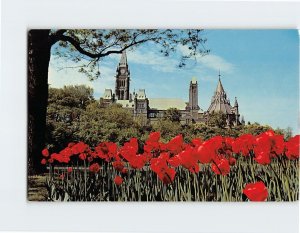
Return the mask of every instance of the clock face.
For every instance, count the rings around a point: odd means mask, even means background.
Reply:
[[[125,69],[121,69],[121,74],[125,74]]]

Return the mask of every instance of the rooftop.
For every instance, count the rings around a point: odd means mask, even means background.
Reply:
[[[170,108],[176,108],[179,110],[185,110],[186,104],[182,99],[170,98],[152,98],[150,99],[149,100],[149,107],[152,109],[162,110],[166,110]]]

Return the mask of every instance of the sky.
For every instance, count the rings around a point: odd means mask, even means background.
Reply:
[[[185,52],[185,47],[179,46],[176,54],[166,57],[160,54],[156,45],[148,43],[132,51],[127,51],[127,57],[131,76],[130,91],[141,89],[146,89],[147,98],[180,98],[188,102],[189,81],[195,76],[198,81],[198,100],[200,108],[205,111],[208,109],[214,92],[217,86],[219,70],[220,70],[222,84],[232,105],[236,96],[238,100],[240,114],[244,116],[246,122],[257,122],[263,125],[269,125],[275,128],[284,128],[291,127],[294,134],[299,134],[299,35],[297,30],[204,30],[202,36],[207,39],[205,47],[210,50],[209,55],[197,58],[197,63],[193,63],[185,68],[178,68],[179,61],[178,55]],[[53,54],[50,61],[49,72],[49,83],[51,87],[62,87],[66,85],[75,85],[84,84],[94,89],[94,98],[99,99],[107,87],[114,90],[115,72],[121,55],[111,55],[102,60],[100,64],[101,77],[95,81],[90,81],[75,69],[65,68],[75,65],[70,62],[66,62]]]

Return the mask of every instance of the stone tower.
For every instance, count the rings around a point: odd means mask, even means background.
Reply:
[[[129,91],[130,81],[130,72],[128,66],[126,53],[125,49],[122,53],[122,55],[118,66],[116,72],[116,73],[115,94],[117,99],[120,100],[129,100],[130,95]]]
[[[189,92],[189,104],[188,106],[190,111],[191,119],[195,121],[199,120],[198,119],[198,112],[200,108],[199,109],[198,100],[198,85],[197,81],[195,77],[193,77],[190,83]]]
[[[190,83],[189,92],[189,108],[192,110],[199,110],[198,101],[198,84],[196,78],[193,77]]]

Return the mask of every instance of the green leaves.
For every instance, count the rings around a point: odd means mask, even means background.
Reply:
[[[94,102],[93,93],[92,89],[83,85],[78,86],[66,86],[62,89],[52,88],[49,89],[49,94],[47,112],[47,122],[46,137],[47,143],[54,147],[58,149],[65,147],[66,143],[70,141],[74,141],[78,140],[75,132],[77,132],[81,115],[89,104]]]
[[[167,120],[169,120],[173,122],[180,122],[181,115],[180,111],[176,108],[170,108],[168,109],[167,109],[164,115],[164,119]]]

